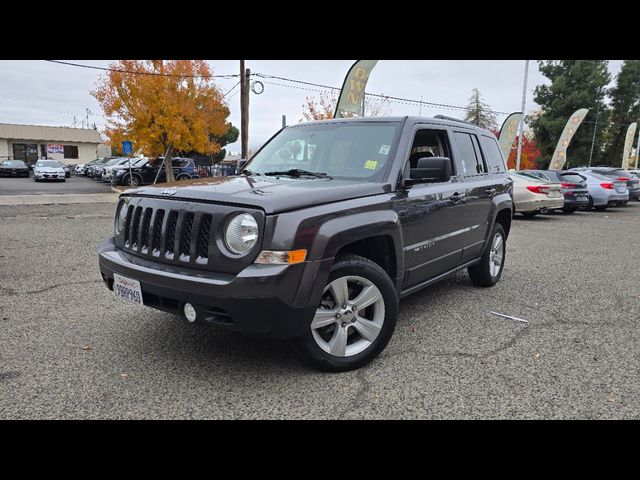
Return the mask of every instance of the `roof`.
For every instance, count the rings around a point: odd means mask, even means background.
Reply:
[[[303,127],[307,125],[333,123],[350,123],[365,122],[369,123],[384,122],[401,122],[420,123],[451,126],[454,127],[460,127],[478,130],[493,134],[488,130],[469,122],[449,117],[439,115],[434,117],[408,116],[357,117],[347,118],[335,118],[323,120],[316,120],[289,125],[287,128],[294,128]]]
[[[87,143],[104,143],[98,131],[93,129],[49,126],[0,123],[0,138],[27,140],[38,140],[68,142]]]

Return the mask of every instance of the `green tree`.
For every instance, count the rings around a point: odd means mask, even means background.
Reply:
[[[484,102],[478,89],[476,88],[472,90],[472,95],[469,99],[469,103],[467,107],[467,112],[464,119],[481,127],[492,130],[496,130],[497,128],[496,116],[488,104]]]
[[[621,69],[616,78],[616,85],[608,91],[611,101],[611,111],[610,122],[605,132],[605,151],[601,163],[613,166],[621,166],[622,157],[626,135],[629,124],[640,121],[640,60],[625,60],[622,65]]]
[[[536,144],[541,151],[540,165],[547,168],[566,123],[572,114],[582,107],[590,110],[584,121],[575,134],[567,151],[567,162],[564,168],[588,164],[591,150],[596,114],[599,108],[598,122],[593,149],[592,165],[601,161],[604,132],[602,125],[606,125],[610,113],[604,101],[607,86],[611,79],[607,60],[563,60],[561,61],[539,61],[539,71],[551,81],[551,85],[538,85],[535,89],[534,100],[541,108],[540,114],[531,117],[530,123]]]

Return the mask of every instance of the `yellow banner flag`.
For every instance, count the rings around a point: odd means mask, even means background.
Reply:
[[[524,118],[523,114],[515,111],[506,118],[499,132],[499,142],[505,161],[508,161],[509,156],[518,131],[519,124]]]
[[[366,85],[370,74],[372,70],[379,60],[358,60],[351,67],[345,79],[339,98],[334,116],[336,118],[341,118],[357,116],[364,117],[364,97]]]
[[[633,138],[638,124],[634,122],[630,124],[627,130],[624,146],[623,154],[622,159],[622,163],[621,165],[623,169],[629,169],[629,163],[633,141]]]
[[[566,156],[568,147],[575,133],[587,114],[589,110],[583,108],[574,112],[567,122],[554,152],[549,166],[549,170],[554,170],[558,171],[562,169],[566,162],[567,158]]]

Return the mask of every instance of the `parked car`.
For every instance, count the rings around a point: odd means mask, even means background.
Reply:
[[[567,213],[572,213],[579,209],[583,209],[587,207],[589,202],[589,195],[585,179],[575,172],[567,171],[541,170],[523,170],[516,173],[525,175],[529,174],[536,178],[552,183],[559,183],[561,192],[564,197],[564,203],[561,209]]]
[[[196,184],[141,187],[121,194],[116,211],[113,236],[98,246],[99,266],[105,284],[119,299],[183,315],[190,322],[203,322],[247,333],[294,340],[303,356],[320,370],[343,371],[361,367],[377,356],[390,340],[395,327],[400,299],[465,268],[474,284],[487,287],[498,283],[502,272],[513,209],[511,183],[496,136],[472,124],[443,118],[387,117],[330,120],[297,124],[282,129],[254,155],[238,176],[220,177]],[[292,156],[294,144],[305,146],[299,158]]]
[[[510,175],[513,182],[513,192],[514,212],[519,213],[526,217],[532,217],[540,213],[545,213],[550,210],[561,209],[564,205],[564,197],[561,192],[561,188],[559,183],[550,183],[544,180],[535,178],[531,175],[524,175],[513,171]]]
[[[116,174],[112,176],[112,186],[133,184],[134,187],[155,183],[156,175],[159,183],[166,182],[166,174],[163,157],[159,157],[153,160],[150,160],[146,163],[131,170],[132,182],[130,182],[130,173],[128,168],[116,171]],[[172,161],[174,177],[177,180],[185,180],[193,178],[199,178],[196,166],[193,160],[188,158],[174,157]]]
[[[130,158],[125,157],[114,163],[111,163],[103,167],[103,171],[101,176],[102,182],[111,182],[112,174],[114,170],[124,169],[128,170],[129,166],[129,160],[131,163],[131,167],[133,168],[144,165],[148,160],[146,157]]]
[[[74,171],[76,175],[80,175],[84,174],[85,164],[79,164],[75,166]]]
[[[34,181],[49,180],[59,180],[66,181],[66,175],[63,166],[58,161],[47,159],[39,159],[36,163],[33,170],[34,174]]]
[[[589,203],[585,210],[597,209],[595,210],[604,210],[610,206],[614,206],[624,204],[629,200],[629,193],[626,182],[621,180],[613,180],[609,177],[585,170],[575,170],[578,174],[585,178],[589,194]]]
[[[27,165],[23,161],[19,160],[4,160],[0,165],[0,177],[29,177],[29,169]]]
[[[610,180],[626,182],[629,193],[629,199],[640,200],[640,180],[632,175],[628,170],[615,167],[590,167],[582,168],[578,167],[570,170],[579,171],[590,172],[606,176]],[[625,202],[621,204],[627,204]]]
[[[71,174],[71,170],[69,166],[67,165],[61,164],[65,172],[65,178],[70,178]]]
[[[105,158],[96,158],[85,164],[84,165],[81,172],[82,175],[88,176],[89,171],[90,167],[101,161]]]
[[[90,169],[90,176],[95,180],[101,181],[104,170],[106,168],[109,166],[116,165],[124,161],[128,161],[128,157],[111,157],[105,160],[107,161],[100,162],[96,162]]]

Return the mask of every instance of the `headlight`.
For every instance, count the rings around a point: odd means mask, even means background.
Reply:
[[[229,222],[225,230],[224,240],[227,247],[234,253],[243,255],[250,251],[257,241],[258,237],[258,224],[252,215],[246,213],[234,216]]]
[[[123,230],[125,225],[126,215],[127,217],[128,203],[127,199],[120,202],[119,208],[116,214],[115,225],[115,230],[116,234]]]
[[[116,176],[120,176],[124,174],[125,172],[122,170],[117,170],[116,172]]]

